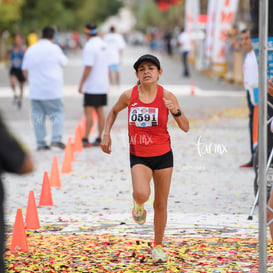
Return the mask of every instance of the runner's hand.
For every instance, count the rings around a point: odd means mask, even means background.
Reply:
[[[104,152],[110,154],[111,152],[111,139],[110,135],[104,135],[101,143],[100,146],[103,151]]]
[[[163,100],[167,109],[171,111],[171,113],[176,112],[177,112],[178,106],[171,100],[170,100],[163,98]]]

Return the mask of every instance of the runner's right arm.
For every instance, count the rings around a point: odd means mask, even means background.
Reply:
[[[92,68],[91,66],[85,66],[84,69],[81,80],[79,86],[78,91],[79,93],[83,93],[83,90],[82,90],[84,82],[85,82],[91,72]]]
[[[131,96],[132,90],[128,90],[121,94],[121,95],[118,100],[109,113],[107,117],[105,126],[103,138],[101,143],[101,147],[103,151],[103,152],[111,154],[111,138],[110,133],[113,125],[119,112],[126,108],[129,105]]]

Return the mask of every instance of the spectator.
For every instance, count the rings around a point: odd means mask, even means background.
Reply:
[[[166,53],[171,57],[173,55],[172,42],[172,32],[169,30],[167,30],[164,36],[165,46]]]
[[[3,121],[0,115],[0,139],[1,143],[0,148],[0,163],[1,161],[0,168],[0,252],[1,250],[0,257],[0,273],[4,273],[5,271],[4,255],[5,251],[5,234],[4,211],[4,191],[3,187],[2,176],[3,172],[6,172],[20,174],[25,174],[31,172],[33,169],[33,165],[32,161],[28,152],[23,149],[18,141],[10,134]]]
[[[151,52],[156,53],[160,53],[162,48],[161,42],[162,43],[161,39],[160,34],[158,31],[154,31],[151,35],[151,39],[150,40],[149,45]]]
[[[42,38],[39,42],[30,47],[26,52],[22,68],[27,79],[28,77],[32,112],[32,117],[38,150],[46,150],[50,149],[45,140],[46,132],[45,123],[46,115],[50,118],[52,128],[51,147],[56,147],[62,149],[66,148],[62,142],[64,111],[62,100],[63,74],[63,68],[67,63],[67,58],[58,45],[54,44],[54,36],[55,32],[53,28],[48,26],[43,29]]]
[[[116,33],[116,30],[114,26],[111,26],[110,29],[110,33],[109,33],[104,36],[104,40],[108,46],[107,49],[108,49],[109,67],[110,83],[119,85],[120,83],[120,66],[122,58],[122,54],[124,49],[126,45],[125,41],[122,35],[118,33]]]
[[[181,28],[181,31],[178,37],[178,45],[180,46],[180,50],[181,54],[182,62],[184,69],[184,74],[183,72],[184,77],[190,77],[190,75],[188,63],[188,56],[191,50],[191,41],[189,35],[184,29],[185,28]]]
[[[22,63],[24,55],[26,50],[26,46],[24,45],[23,40],[21,35],[17,33],[13,37],[13,44],[11,45],[7,54],[7,63],[9,58],[11,66],[10,71],[10,82],[14,97],[13,98],[13,104],[17,104],[18,108],[21,108],[22,104],[23,96],[23,90],[24,86],[25,78],[22,71]],[[19,86],[20,90],[19,96],[17,96],[16,91],[16,83],[19,82]]]
[[[98,30],[95,23],[90,23],[85,26],[85,31],[88,40],[83,50],[83,64],[84,68],[78,90],[79,93],[84,93],[84,111],[86,119],[86,129],[84,137],[82,141],[84,147],[99,146],[101,142],[102,133],[104,128],[105,116],[103,106],[107,105],[107,95],[109,87],[109,66],[106,43],[98,36]],[[96,139],[93,143],[89,143],[89,139],[90,130],[93,125],[93,111],[96,111],[98,118],[98,135]]]
[[[258,98],[258,68],[257,61],[254,50],[253,51],[252,44],[250,38],[250,32],[248,29],[244,29],[241,33],[241,44],[244,51],[246,55],[244,60],[243,67],[243,73],[244,87],[246,91],[247,102],[249,110],[249,125],[250,147],[250,151],[251,157],[250,161],[240,166],[241,167],[253,167],[253,158],[256,146],[257,146],[257,141],[254,137],[254,133],[253,128],[257,127],[253,121],[254,117],[254,112],[255,106],[257,112]]]
[[[236,33],[234,29],[231,29],[227,34],[227,39],[225,43],[225,55],[227,66],[227,72],[226,79],[230,81],[232,81],[232,77],[234,60],[234,55],[236,43]]]
[[[32,46],[33,45],[39,41],[39,38],[35,31],[32,31],[28,34],[27,39],[28,43],[28,47]]]
[[[72,38],[74,42],[74,46],[73,50],[77,50],[81,48],[80,41],[80,36],[79,32],[75,31],[73,31],[72,34]]]

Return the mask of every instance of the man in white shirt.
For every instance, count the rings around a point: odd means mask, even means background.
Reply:
[[[191,41],[189,35],[184,29],[185,28],[181,28],[181,32],[178,37],[178,45],[180,46],[180,50],[181,54],[182,62],[184,69],[184,76],[186,77],[190,77],[189,69],[188,64],[188,54],[190,53],[191,49]]]
[[[119,74],[122,55],[122,53],[126,45],[125,41],[122,35],[118,33],[116,33],[116,30],[114,26],[111,26],[110,29],[110,33],[109,33],[104,36],[104,40],[107,44],[109,63],[109,72],[110,80],[111,84],[115,84],[119,85],[120,81],[120,74]]]
[[[98,30],[96,24],[92,23],[86,24],[85,30],[88,40],[83,50],[83,63],[84,69],[78,89],[79,93],[84,93],[84,102],[83,102],[86,119],[86,129],[84,138],[82,140],[84,147],[99,146],[101,142],[102,133],[104,128],[105,116],[103,107],[107,104],[107,95],[109,87],[109,66],[107,50],[107,45],[98,35]],[[96,139],[93,143],[89,143],[88,136],[89,138],[90,131],[93,125],[93,111],[96,111],[98,118],[98,135]]]
[[[240,166],[241,167],[253,167],[253,158],[256,146],[257,146],[257,139],[253,135],[253,131],[257,127],[253,121],[255,109],[256,106],[256,111],[258,111],[258,66],[256,56],[254,51],[252,45],[250,38],[250,30],[246,29],[241,32],[241,44],[244,51],[246,55],[245,56],[243,66],[243,75],[244,87],[246,91],[247,100],[249,111],[249,122],[250,142],[250,146],[251,158],[249,162]]]
[[[62,142],[64,111],[62,100],[63,76],[63,69],[67,62],[67,58],[63,53],[60,47],[54,43],[54,38],[55,30],[51,27],[48,26],[43,29],[42,34],[42,38],[35,44],[28,48],[24,56],[22,67],[25,77],[28,78],[29,84],[29,94],[31,101],[32,113],[32,117],[38,150],[46,150],[50,149],[45,140],[46,132],[45,121],[47,115],[50,119],[52,128],[51,147],[56,147],[62,149],[66,148]]]

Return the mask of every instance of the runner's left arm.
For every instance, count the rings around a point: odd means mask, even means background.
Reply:
[[[187,118],[179,105],[178,101],[175,95],[172,93],[168,91],[164,90],[164,98],[163,98],[165,105],[169,110],[173,116],[179,127],[181,129],[185,132],[188,132],[189,128],[189,122]]]

